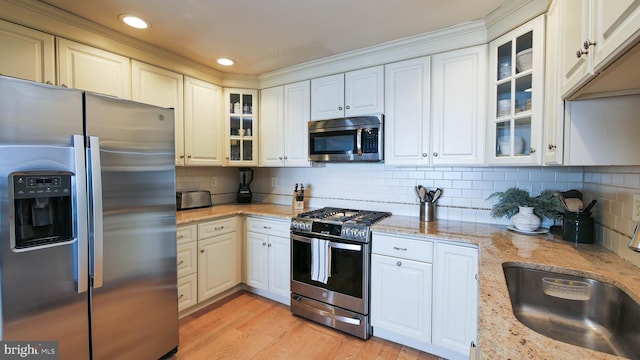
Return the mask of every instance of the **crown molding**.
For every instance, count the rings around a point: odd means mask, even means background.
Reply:
[[[365,48],[336,55],[317,60],[307,62],[260,75],[260,89],[328,75],[404,60],[487,43],[487,34],[484,19],[464,23],[422,34],[388,42]]]
[[[0,0],[0,18],[27,27],[114,53],[204,80],[220,84],[227,75],[207,66],[124,34],[42,2],[34,0]]]

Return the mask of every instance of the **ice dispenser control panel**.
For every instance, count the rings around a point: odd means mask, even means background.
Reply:
[[[74,230],[72,199],[72,173],[51,171],[52,172],[36,171],[11,173],[9,182],[12,186],[13,214],[13,220],[11,224],[11,248],[15,251],[23,251],[63,244],[74,241]]]

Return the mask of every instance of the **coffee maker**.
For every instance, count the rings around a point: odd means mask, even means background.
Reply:
[[[240,183],[239,188],[237,194],[237,199],[238,203],[250,203],[252,198],[252,193],[249,186],[253,179],[253,170],[250,168],[240,168]]]

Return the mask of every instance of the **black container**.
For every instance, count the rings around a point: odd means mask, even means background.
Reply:
[[[594,221],[590,213],[566,212],[563,217],[563,231],[562,236],[564,240],[579,243],[594,243]]]

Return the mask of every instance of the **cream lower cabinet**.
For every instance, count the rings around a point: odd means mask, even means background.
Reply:
[[[247,217],[246,253],[246,278],[245,282],[249,290],[257,294],[288,305],[290,304],[290,251],[289,222],[253,217]]]
[[[179,226],[177,229],[177,265],[178,287],[178,310],[182,311],[197,304],[198,303],[197,290],[197,233],[197,225],[191,225]]]
[[[469,359],[470,354],[470,346],[471,342],[477,343],[478,289],[477,279],[478,265],[478,248],[437,242],[435,248],[433,292],[433,321],[432,344],[451,351],[454,353],[440,355],[449,358]]]
[[[371,289],[371,305],[370,312],[374,335],[395,342],[450,359],[469,359],[471,341],[476,342],[477,334],[478,289],[477,284],[478,251],[474,246],[460,245],[433,239],[374,232],[372,240]]]
[[[0,20],[0,64],[0,74],[28,80],[51,84],[55,84],[55,59],[54,36],[9,22]]]
[[[241,283],[241,243],[236,232],[237,224],[237,217],[233,217],[194,224],[179,226],[177,232],[178,305],[181,312],[198,304],[201,304]]]
[[[375,234],[372,243],[371,288],[371,307],[370,312],[374,335],[389,340],[423,350],[431,341],[431,327],[432,269],[433,244],[429,242],[414,240],[407,238]]]

